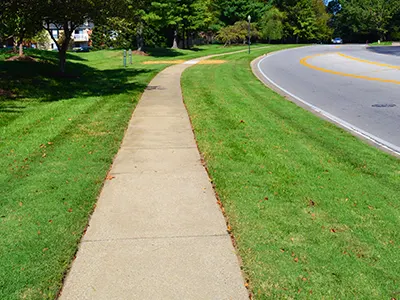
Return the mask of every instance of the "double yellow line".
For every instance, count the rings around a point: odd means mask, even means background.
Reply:
[[[340,76],[348,77],[366,80],[371,81],[375,81],[387,83],[391,83],[400,85],[400,81],[396,80],[378,78],[372,77],[341,72],[323,68],[312,65],[308,62],[309,59],[320,56],[326,55],[328,54],[316,54],[314,55],[308,56],[301,59],[300,62],[303,65],[311,69],[323,72]],[[397,66],[375,62],[370,61],[346,55],[342,53],[336,53],[336,54],[351,60],[379,66],[388,68],[397,69],[399,70],[400,68],[399,66]]]

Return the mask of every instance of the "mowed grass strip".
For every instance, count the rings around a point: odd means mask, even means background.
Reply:
[[[259,82],[251,72],[250,61],[262,53],[255,51],[252,55],[242,54],[220,57],[229,62],[219,65],[199,65],[186,70],[182,80],[184,97],[193,125],[198,144],[232,227],[243,263],[245,273],[249,276],[251,288],[256,299],[396,299],[400,290],[400,160],[382,152],[288,101]],[[268,51],[280,48],[276,46]]]
[[[133,109],[147,82],[158,72],[158,68],[131,68],[124,70],[117,65],[122,63],[114,57],[115,52],[98,52],[85,55],[70,54],[71,61],[68,66],[68,77],[57,76],[57,66],[47,62],[0,62],[1,88],[12,93],[13,97],[3,97],[0,101],[0,218],[0,299],[54,299],[61,285],[63,274],[67,269],[74,254],[107,172],[118,148]],[[38,59],[43,59],[50,53],[42,52],[33,52]],[[108,68],[101,70],[103,60],[107,61]]]
[[[143,65],[143,61],[186,59],[209,54],[240,50],[247,47],[224,48],[216,46],[198,48],[194,51],[183,50],[177,51],[163,49],[151,50],[152,56],[134,56],[133,66],[122,68],[122,51],[104,51],[68,55],[67,76],[61,78],[57,73],[57,52],[26,51],[39,62],[10,62],[3,59],[14,55],[5,51],[0,52],[0,299],[54,299],[60,289],[64,273],[68,269],[109,168],[121,142],[127,124],[143,90],[152,78],[169,64]]]

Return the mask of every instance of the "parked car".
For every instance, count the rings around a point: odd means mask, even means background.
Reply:
[[[335,44],[343,44],[343,40],[341,38],[337,37],[337,38],[332,39],[332,43]]]
[[[79,47],[75,47],[71,50],[74,52],[88,52],[90,51],[90,47],[80,46]]]

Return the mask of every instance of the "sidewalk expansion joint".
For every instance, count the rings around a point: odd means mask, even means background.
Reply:
[[[196,169],[196,167],[200,168],[202,166],[199,159],[198,165],[193,165],[193,169],[184,171],[182,171],[176,168],[172,169],[166,169],[168,170],[163,169],[157,170],[142,170],[142,168],[137,167],[133,167],[132,171],[119,172],[115,172],[111,171],[110,172],[109,174],[116,175],[140,175],[147,174],[145,175],[152,174],[157,174],[164,175],[188,173],[196,173],[198,172],[203,173],[203,170],[199,169]]]
[[[124,149],[133,149],[144,150],[149,149],[147,150],[162,149],[193,149],[193,148],[197,149],[197,146],[195,145],[191,146],[174,146],[168,147],[163,146],[151,147],[147,147],[129,146],[124,146]]]
[[[146,240],[161,240],[176,239],[180,239],[201,238],[207,238],[230,237],[229,233],[227,232],[223,234],[199,235],[194,235],[174,236],[164,236],[144,237],[125,238],[107,239],[82,240],[82,243],[90,243],[103,242],[124,241]]]
[[[182,113],[173,115],[168,114],[160,115],[151,114],[140,116],[136,116],[136,120],[138,120],[150,118],[172,118],[183,119],[187,119],[187,111],[185,116],[183,110]]]

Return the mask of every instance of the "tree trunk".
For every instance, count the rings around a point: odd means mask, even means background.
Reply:
[[[190,33],[189,39],[188,41],[189,49],[191,49],[194,45],[195,42],[194,37],[194,33]]]
[[[13,38],[13,52],[16,53],[17,53],[17,40],[16,42],[15,38]]]
[[[190,41],[190,35],[191,33],[190,32],[186,32],[186,45],[187,49],[190,49],[191,48]]]
[[[19,48],[19,55],[20,57],[23,56],[23,42],[25,34],[25,32],[23,32],[19,34],[18,44]]]
[[[68,48],[71,38],[69,34],[65,36],[63,41],[59,49],[59,65],[60,71],[63,75],[65,72],[66,60],[66,56]]]
[[[143,25],[141,22],[138,26],[137,31],[137,49],[138,51],[142,51],[144,45],[143,40]]]
[[[23,45],[21,41],[19,43],[19,56],[22,57],[23,55]]]
[[[63,75],[65,73],[66,65],[66,58],[67,52],[71,39],[72,33],[74,29],[73,25],[69,26],[68,22],[66,22],[63,27],[64,31],[64,36],[62,40],[61,45],[58,46],[59,54],[59,65],[60,71]]]
[[[183,37],[182,35],[183,43],[183,48],[185,49],[189,48],[187,46],[187,33],[185,27],[183,30]]]
[[[59,54],[59,68],[61,73],[63,74],[65,73],[66,59],[66,50],[60,49]]]
[[[178,49],[177,38],[178,33],[176,29],[174,32],[174,37],[173,42],[172,49]]]

